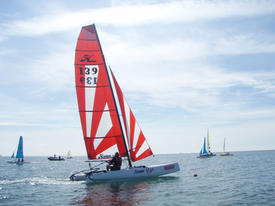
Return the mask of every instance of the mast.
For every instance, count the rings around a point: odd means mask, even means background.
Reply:
[[[209,128],[207,128],[207,146],[208,152],[211,152],[210,149],[209,134]]]
[[[99,45],[103,58],[104,64],[106,71],[107,75],[111,90],[112,95],[114,102],[116,112],[120,127],[123,139],[124,144],[127,157],[128,161],[129,167],[132,168],[132,164],[129,153],[127,145],[125,140],[125,136],[124,135],[122,126],[121,121],[119,117],[118,109],[117,106],[115,98],[114,93],[111,82],[107,66],[106,65],[105,57],[104,56],[100,42],[98,36],[95,26],[95,24],[92,24],[92,25],[94,28],[95,32]]]

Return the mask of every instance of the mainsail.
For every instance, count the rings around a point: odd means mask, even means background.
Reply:
[[[116,104],[114,93],[120,98],[124,97],[113,75],[109,77],[109,73],[104,57],[94,24],[88,26],[82,27],[77,43],[75,55],[75,78],[77,95],[79,111],[86,148],[89,159],[97,159],[101,153],[115,148],[120,154],[123,157],[127,156],[131,167],[130,157],[134,161],[144,158],[152,154],[152,151],[144,148],[145,137],[135,122],[135,117],[131,124],[125,123],[126,119],[125,112],[122,111],[125,127],[130,125],[130,130],[124,129],[127,132],[128,146],[127,146],[123,131],[123,126],[120,121],[118,109],[119,107],[117,102]],[[116,88],[112,88],[111,79],[114,83]],[[138,138],[132,137],[136,131],[137,137]],[[127,110],[132,114],[131,109]],[[137,143],[133,144],[134,139]],[[119,99],[120,105],[121,107],[121,102]]]
[[[19,142],[17,150],[16,158],[24,158],[23,153],[23,139],[21,135],[19,141]]]

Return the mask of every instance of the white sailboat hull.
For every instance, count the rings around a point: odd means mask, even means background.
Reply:
[[[119,170],[113,171],[101,171],[93,173],[93,172],[86,177],[87,183],[103,182],[125,180],[143,179],[144,178],[156,177],[176,172],[180,170],[178,163],[173,163],[171,164],[166,164],[147,167],[145,166]]]
[[[25,162],[12,161],[7,161],[7,163],[12,164],[23,165],[24,163]]]
[[[180,170],[178,163],[172,163],[168,164],[165,164],[152,166],[146,167],[148,166],[143,166],[124,169],[113,171],[108,171],[104,170],[98,171],[93,171],[89,173],[84,173],[76,175],[75,175],[73,179],[71,177],[71,180],[79,181],[80,180],[86,180],[88,184],[99,182],[107,182],[118,181],[131,180],[149,178],[156,177],[176,172]]]

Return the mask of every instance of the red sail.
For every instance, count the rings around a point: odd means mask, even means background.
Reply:
[[[96,159],[103,152],[119,151],[121,156],[125,156],[125,148],[123,140],[122,133],[117,113],[106,66],[104,58],[96,30],[94,25],[91,25],[82,27],[77,43],[75,55],[75,78],[77,95],[79,111],[86,148],[89,159]]]
[[[141,159],[145,158],[153,154],[151,149],[148,144],[131,110],[117,82],[112,72],[112,76],[119,102],[122,114],[125,130],[125,135],[127,139],[129,151],[130,151],[130,157],[132,161],[137,161]]]

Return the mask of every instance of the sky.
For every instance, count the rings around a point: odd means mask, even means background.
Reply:
[[[24,155],[48,156],[53,154],[64,155],[70,150],[73,155],[86,155],[77,104],[74,77],[74,54],[77,40],[81,27],[95,23],[107,64],[110,65],[139,124],[150,146],[155,154],[177,153],[199,153],[208,127],[210,132],[210,143],[213,152],[221,152],[226,137],[226,150],[233,151],[266,150],[275,149],[275,2],[266,0],[202,0],[198,1],[192,0],[177,1],[173,0],[105,0],[101,1],[91,0],[47,0],[10,0],[0,2],[0,144],[0,155],[10,155],[16,149],[20,135],[24,137]]]

